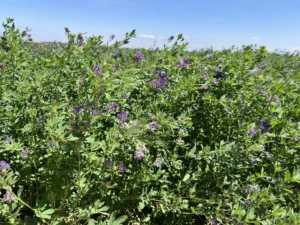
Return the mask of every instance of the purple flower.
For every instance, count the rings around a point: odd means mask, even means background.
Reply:
[[[16,196],[7,190],[6,193],[1,200],[3,203],[7,203],[9,204],[13,202],[14,200],[15,202]]]
[[[7,162],[3,161],[1,161],[0,164],[0,174],[2,175],[6,175],[9,170],[11,169],[9,164]]]
[[[168,42],[171,42],[174,38],[174,36],[171,36],[168,40]]]
[[[257,69],[254,69],[250,70],[250,74],[253,75],[259,74],[258,73],[262,70],[255,68]]]
[[[102,71],[101,67],[97,65],[98,66],[94,66],[92,69],[92,71],[96,73],[97,75],[102,73]]]
[[[222,63],[223,61],[223,59],[222,58],[218,58],[218,62]]]
[[[159,76],[159,78],[158,79],[154,79],[151,83],[151,87],[154,89],[159,89],[163,88],[168,84],[169,76],[167,74],[163,73]]]
[[[135,53],[135,58],[137,61],[141,61],[144,57],[144,54],[142,52],[138,51]]]
[[[106,168],[110,167],[114,164],[113,163],[111,159],[107,159],[106,161],[105,159],[104,166]]]
[[[251,184],[247,185],[247,187],[246,191],[249,193],[256,192],[260,192],[260,188],[259,185],[252,183],[254,184]]]
[[[46,117],[44,116],[40,116],[37,118],[38,122],[42,122],[46,120]]]
[[[48,145],[48,148],[52,148],[55,147],[55,143],[51,141]]]
[[[249,130],[248,133],[249,134],[252,136],[255,136],[257,132],[255,132],[257,131],[253,128]]]
[[[92,115],[97,116],[95,115],[99,115],[100,111],[98,110],[93,110],[92,113]]]
[[[261,69],[262,68],[266,67],[266,63],[265,62],[261,62],[260,65]]]
[[[207,59],[212,59],[214,56],[214,54],[207,54],[206,58],[207,56]]]
[[[124,172],[126,170],[126,166],[122,163],[118,165],[118,168],[120,172]]]
[[[261,120],[261,121],[260,125],[263,130],[262,129],[262,133],[267,133],[271,127],[271,126],[268,121],[269,120]]]
[[[291,71],[288,69],[284,69],[284,73],[289,73]]]
[[[298,137],[296,138],[295,139],[296,142],[300,142],[300,138]]]
[[[121,97],[125,99],[129,97],[128,96],[126,92],[123,92],[121,95]]]
[[[221,72],[221,68],[217,67],[215,68],[217,72]]]
[[[218,221],[214,219],[212,221],[211,219],[211,224],[214,225],[220,225],[220,223],[218,223]]]
[[[157,168],[162,168],[162,163],[163,165],[162,159],[158,157],[155,161],[154,164]]]
[[[29,150],[27,148],[25,149],[21,152],[21,157],[23,158],[27,158],[28,154],[29,154]]]
[[[206,71],[203,75],[203,78],[206,79],[207,79],[209,75],[208,74]]]
[[[78,80],[78,83],[81,84],[84,82],[83,78],[80,77]]]
[[[202,89],[206,90],[210,88],[209,87],[207,84],[204,84],[202,87]]]
[[[79,129],[79,124],[77,123],[72,123],[71,125],[71,129],[74,130],[78,131]]]
[[[107,111],[113,111],[117,109],[118,108],[118,104],[114,103],[110,106],[106,106],[103,108]]]
[[[182,61],[182,63],[186,64],[190,63],[190,60],[186,58],[183,58]]]
[[[268,152],[267,157],[269,160],[274,160],[275,157],[273,153],[269,153]]]
[[[87,68],[85,68],[82,73],[84,75],[88,72]]]
[[[258,92],[259,94],[264,95],[265,95],[265,90],[261,88]]]
[[[278,181],[274,179],[270,182],[275,185],[279,182]]]
[[[159,129],[160,125],[158,123],[154,122],[155,123],[152,123],[150,127],[150,131],[153,132]]]
[[[144,151],[140,150],[136,150],[134,154],[134,158],[137,160],[142,160],[145,156],[145,155]]]
[[[115,36],[113,33],[110,37],[111,41],[112,40],[116,37]]]
[[[123,111],[117,115],[117,118],[119,123],[123,123],[127,121],[128,117],[128,113],[125,111]]]
[[[117,58],[118,57],[122,57],[122,53],[118,51],[116,53]]]
[[[27,41],[32,42],[30,41],[34,41],[33,40],[30,34],[28,34],[27,39]]]
[[[176,144],[180,146],[184,144],[184,140],[180,137],[176,139]]]
[[[218,85],[220,82],[220,80],[218,79],[214,79],[213,83],[214,81],[214,84]]]
[[[6,66],[2,63],[0,63],[0,69],[4,69],[5,67]]]
[[[78,106],[75,106],[72,111],[74,114],[78,114],[81,110],[82,109]]]
[[[270,101],[273,105],[277,105],[279,102],[279,97],[276,95],[272,97],[267,98],[269,99],[267,100]]]
[[[112,110],[116,110],[118,108],[118,104],[114,103],[113,103],[110,108]]]
[[[89,102],[85,102],[85,107],[89,109],[89,108],[93,108],[94,107],[93,103]]]
[[[254,155],[250,155],[249,161],[251,163],[249,164],[256,165],[258,161],[256,156]]]
[[[6,142],[11,143],[13,141],[13,137],[11,136],[6,136]]]
[[[177,67],[180,69],[184,70],[186,68],[187,64],[185,63],[180,63]]]

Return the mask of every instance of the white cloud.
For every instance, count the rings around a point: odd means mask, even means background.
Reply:
[[[140,34],[139,37],[142,38],[148,38],[153,39],[156,37],[154,35]]]
[[[258,40],[259,38],[260,37],[255,37],[255,36],[251,38],[254,40]]]

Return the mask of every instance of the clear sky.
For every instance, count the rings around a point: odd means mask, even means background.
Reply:
[[[64,32],[64,27],[68,27],[73,33],[86,32],[86,36],[97,35],[103,35],[107,38],[114,33],[119,40],[127,33],[136,28],[138,38],[132,41],[131,47],[153,47],[155,41],[157,47],[165,43],[169,36],[183,33],[189,43],[190,49],[208,47],[212,46],[217,49],[245,44],[265,45],[270,50],[278,49],[285,50],[300,50],[300,0],[50,0],[0,0],[0,22],[5,21],[6,17],[14,18],[16,26],[23,30],[26,26],[32,29],[32,38],[39,41],[67,41]]]

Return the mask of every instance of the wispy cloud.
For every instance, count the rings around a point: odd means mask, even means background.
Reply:
[[[151,35],[145,34],[141,34],[140,33],[139,38],[144,38],[155,39],[155,36],[150,34]]]
[[[258,40],[260,38],[255,36],[251,38],[253,39],[251,40]]]

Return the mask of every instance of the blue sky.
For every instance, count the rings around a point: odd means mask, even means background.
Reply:
[[[68,27],[73,33],[87,32],[86,36],[97,35],[102,35],[108,38],[112,33],[119,39],[123,38],[126,32],[136,29],[138,38],[133,40],[130,46],[135,47],[146,47],[161,46],[165,43],[169,36],[183,33],[189,43],[189,48],[194,49],[212,46],[217,49],[248,44],[266,45],[269,50],[279,49],[284,50],[300,50],[300,0],[193,0],[94,0],[1,0],[0,13],[0,22],[5,21],[6,17],[14,18],[16,26],[23,30],[26,26],[32,29],[32,38],[39,41],[48,41],[52,40],[65,41],[64,27]]]

